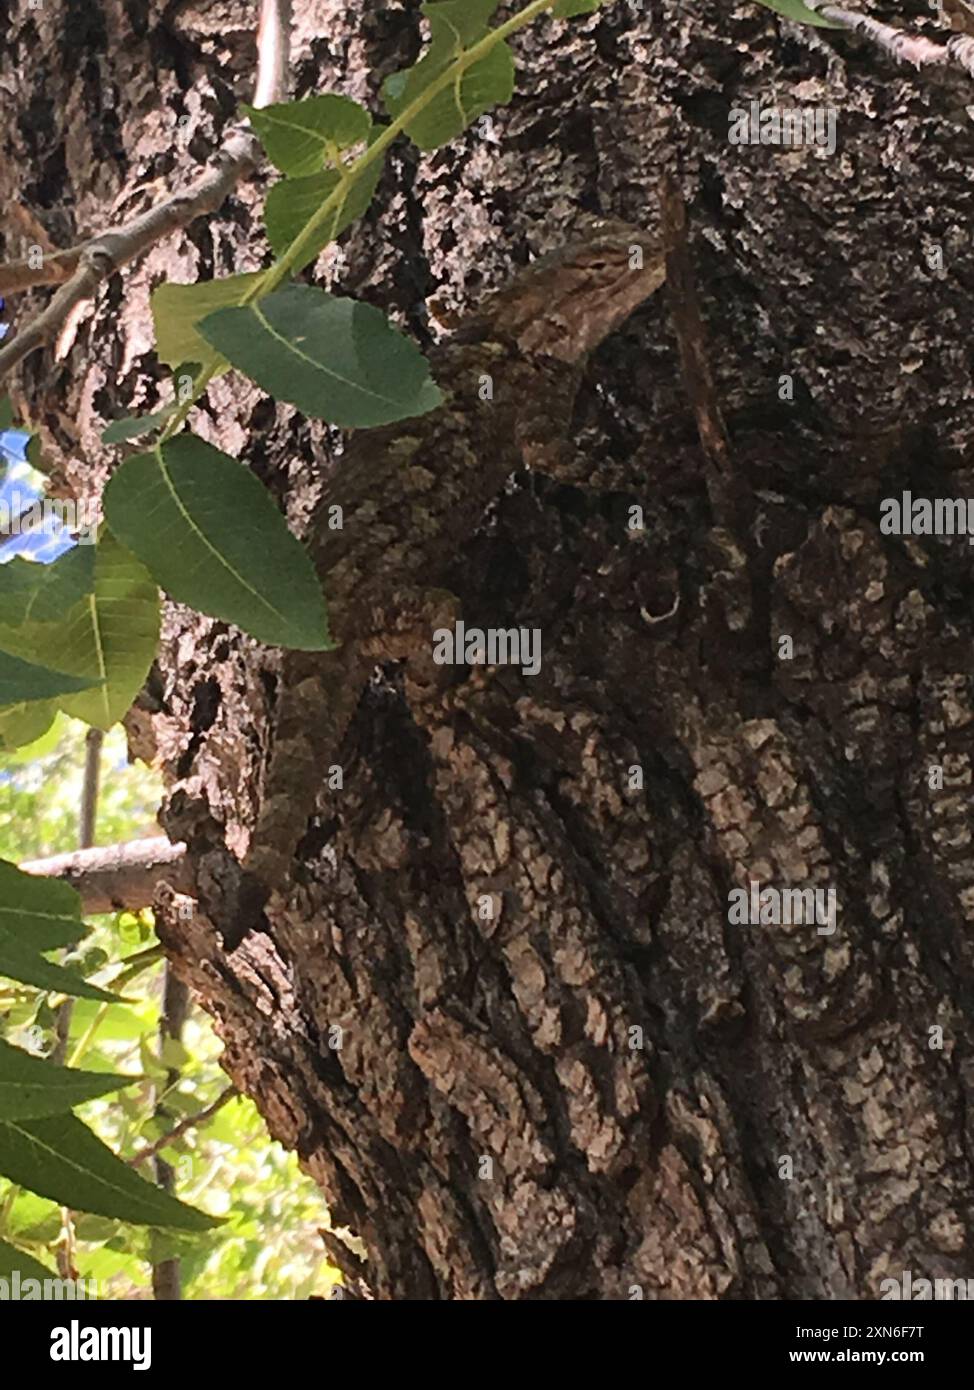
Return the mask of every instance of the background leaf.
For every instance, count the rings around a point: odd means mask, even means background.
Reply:
[[[379,309],[311,287],[291,284],[250,305],[218,311],[200,325],[201,332],[233,365],[247,373],[275,398],[291,402],[311,418],[325,419],[344,427],[368,427],[423,414],[441,404],[442,395],[429,376],[428,363],[414,343],[391,326]]]
[[[211,616],[231,622],[268,644],[320,651],[330,646],[323,596],[309,555],[290,531],[266,488],[246,466],[192,435],[184,432],[154,451],[125,461],[106,487],[104,504],[109,523],[145,564],[155,579],[173,598]]]

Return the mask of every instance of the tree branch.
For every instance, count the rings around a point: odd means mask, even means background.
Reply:
[[[239,131],[232,135],[204,175],[186,190],[172,195],[164,202],[148,210],[119,230],[106,232],[77,249],[77,269],[40,314],[0,350],[0,378],[11,370],[32,351],[52,338],[74,307],[93,295],[97,287],[125,264],[141,255],[169,233],[187,225],[201,215],[216,211],[242,176],[256,166],[259,145],[252,135]]]
[[[101,766],[101,756],[105,733],[99,729],[89,728],[85,737],[85,761],[79,817],[79,830],[78,843],[80,851],[89,849],[94,845]],[[56,1041],[50,1057],[56,1064],[63,1065],[67,1053],[74,1007],[74,999],[68,998],[58,1007],[56,1015]],[[66,1232],[71,1230],[70,1210],[64,1208],[64,1225]]]
[[[84,242],[75,247],[50,253],[42,257],[39,265],[32,265],[30,261],[23,260],[0,266],[0,293],[5,296],[35,287],[53,284],[63,284],[77,268],[81,253],[90,242]]]
[[[190,1006],[189,989],[173,972],[171,963],[167,961],[164,970],[163,1005],[159,1022],[160,1061],[164,1058],[167,1040],[181,1041]],[[181,1260],[177,1254],[152,1259],[152,1285],[154,1298],[158,1301],[173,1301],[182,1298]],[[176,1186],[174,1169],[160,1155],[159,1150],[178,1133],[184,1120],[160,1140],[141,1153],[134,1163],[152,1155],[156,1183],[163,1191],[172,1194]],[[167,1067],[165,1083],[155,1082],[152,1088],[153,1119],[164,1121],[171,1120],[171,1114],[165,1097],[175,1089],[180,1079],[179,1064]],[[204,1112],[194,1118],[199,1123]]]
[[[231,1085],[223,1090],[212,1103],[197,1113],[185,1117],[171,1130],[127,1160],[129,1165],[135,1166],[153,1157],[164,1148],[192,1128],[200,1126],[211,1117],[230,1100],[240,1094],[235,1086]]]
[[[79,815],[79,849],[89,849],[94,845],[97,808],[100,780],[101,756],[104,739],[103,731],[96,728],[89,728],[85,738],[85,764],[81,805]]]
[[[955,34],[944,44],[938,44],[922,36],[908,34],[869,16],[823,0],[805,0],[806,7],[822,18],[867,38],[881,49],[901,61],[910,62],[914,67],[957,66],[969,76],[974,76],[974,39],[965,34]]]
[[[241,129],[234,132],[208,168],[190,187],[170,196],[120,228],[102,232],[74,248],[43,258],[41,269],[34,269],[23,261],[0,269],[0,294],[44,283],[61,283],[61,287],[45,309],[0,350],[0,380],[31,352],[52,338],[74,308],[93,295],[99,285],[127,263],[140,256],[166,236],[206,214],[216,212],[242,177],[252,172],[260,158],[260,145],[254,135]],[[258,33],[258,65],[254,105],[261,106],[286,97],[291,0],[261,0]]]
[[[290,36],[292,0],[262,0],[257,36],[258,68],[253,105],[258,108],[288,99],[289,87]]]
[[[163,835],[119,845],[86,849],[21,863],[20,868],[27,873],[55,878],[68,883],[80,893],[84,911],[88,913],[110,912],[123,910],[136,911],[151,905],[158,881],[165,879],[178,892],[194,897],[196,890],[186,857],[186,847],[182,842],[173,844]]]

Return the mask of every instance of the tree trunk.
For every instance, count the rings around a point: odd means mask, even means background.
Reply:
[[[352,1291],[379,1299],[876,1298],[886,1276],[961,1277],[971,1248],[971,1039],[974,885],[970,806],[974,730],[970,547],[954,540],[881,535],[882,498],[972,496],[970,79],[945,71],[917,74],[844,32],[797,28],[755,4],[619,0],[588,21],[538,26],[519,38],[516,100],[434,155],[399,146],[370,214],[319,267],[319,280],[381,305],[428,345],[427,298],[467,307],[533,254],[562,242],[579,208],[657,227],[660,173],[679,176],[689,210],[691,250],[739,506],[718,516],[667,300],[658,295],[600,350],[589,369],[571,429],[599,485],[583,491],[519,475],[457,556],[452,583],[469,623],[542,629],[541,674],[472,670],[417,727],[393,666],[376,673],[344,742],[339,809],[310,823],[288,895],[232,950],[214,928],[233,890],[226,851],[245,851],[272,725],[280,657],[229,628],[170,605],[159,669],[129,725],[135,749],[157,748],[169,779],[163,826],[188,845],[203,911],[159,911],[166,949],[226,1040],[225,1067],[326,1193],[334,1221],[362,1243],[325,1238]],[[167,186],[211,151],[253,82],[253,7],[239,0],[149,7],[110,0],[34,9],[5,5],[0,203],[31,208],[58,246],[100,227],[108,209],[158,177]],[[98,442],[105,420],[158,401],[148,294],[154,284],[257,268],[266,252],[258,217],[266,172],[242,187],[215,218],[162,245],[103,290],[61,363],[36,353],[13,392],[41,427],[59,486],[97,488],[118,455]],[[338,454],[336,437],[233,374],[216,381],[195,427],[267,479],[299,531]],[[295,6],[295,94],[338,89],[374,106],[381,78],[417,56],[418,6],[300,0]],[[758,99],[837,112],[836,153],[729,143],[730,108]],[[835,930],[729,921],[731,891],[750,884],[836,891]],[[12,301],[20,324],[41,295]],[[2,250],[24,254],[19,227]]]

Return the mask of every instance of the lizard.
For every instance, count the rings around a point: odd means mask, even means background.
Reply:
[[[429,352],[430,367],[446,398],[430,414],[354,433],[312,517],[309,546],[328,601],[329,625],[338,648],[324,653],[287,652],[283,657],[269,751],[264,760],[255,827],[241,865],[256,892],[248,900],[264,902],[287,884],[297,848],[307,827],[330,764],[336,762],[344,733],[377,664],[394,659],[407,661],[406,695],[419,698],[444,675],[432,662],[432,631],[453,624],[458,602],[438,585],[461,543],[472,534],[512,473],[529,467],[580,483],[569,433],[574,398],[588,357],[665,279],[665,258],[660,238],[624,223],[592,218],[573,240],[526,266],[459,323],[454,333]],[[340,529],[327,524],[340,516]]]

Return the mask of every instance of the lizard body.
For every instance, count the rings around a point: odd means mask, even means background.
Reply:
[[[666,273],[658,240],[626,224],[597,222],[576,241],[528,266],[462,323],[455,335],[429,353],[432,372],[447,396],[443,405],[426,415],[354,434],[315,516],[310,548],[328,600],[331,631],[340,648],[328,653],[287,653],[284,660],[270,756],[265,765],[257,823],[242,868],[268,893],[286,883],[295,852],[363,690],[380,661],[406,658],[413,689],[438,680],[431,656],[433,630],[458,617],[456,600],[439,588],[448,567],[512,472],[529,467],[564,477],[573,452],[566,434],[586,357],[661,285]],[[341,529],[329,529],[327,518],[341,507]]]

